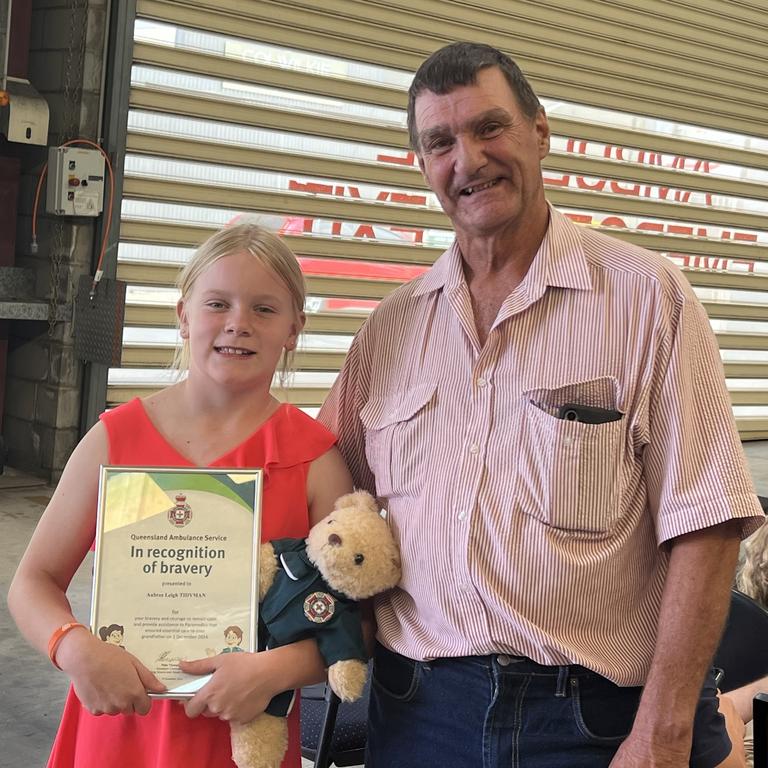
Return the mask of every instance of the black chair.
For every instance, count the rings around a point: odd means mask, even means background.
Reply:
[[[370,666],[369,674],[362,697],[357,701],[350,703],[341,703],[339,699],[327,685],[321,684],[304,688],[301,693],[301,750],[303,757],[313,761],[315,768],[327,768],[332,765],[340,767],[363,765],[365,752],[370,676]]]
[[[753,710],[754,720],[753,724],[754,732],[754,768],[768,768],[768,693],[758,693],[753,700]]]
[[[713,664],[725,672],[719,688],[724,692],[735,689],[768,675],[768,611],[751,598],[734,589],[731,593],[731,605],[726,625]]]

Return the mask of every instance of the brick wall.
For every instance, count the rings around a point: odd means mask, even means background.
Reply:
[[[48,322],[14,321],[10,329],[3,430],[8,454],[6,464],[56,480],[79,437],[83,369],[73,355],[72,323],[66,319],[50,328]],[[105,0],[32,0],[29,79],[50,105],[49,146],[55,146],[70,138],[97,139],[106,6]],[[94,220],[54,218],[38,213],[38,254],[30,253],[32,205],[39,171],[47,158],[47,147],[20,147],[22,166],[16,245],[16,265],[34,270],[35,298],[51,300],[53,293],[66,314],[71,305],[79,276],[90,272],[95,228]]]

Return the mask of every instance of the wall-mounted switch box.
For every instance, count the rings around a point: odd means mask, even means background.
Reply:
[[[103,211],[105,162],[103,155],[97,150],[70,146],[49,148],[46,208],[48,213],[63,216],[97,216]]]

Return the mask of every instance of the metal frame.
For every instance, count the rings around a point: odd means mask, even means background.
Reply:
[[[105,278],[115,278],[117,270],[117,252],[120,230],[120,213],[123,189],[123,170],[126,151],[127,121],[133,48],[133,29],[136,12],[136,0],[107,0],[108,22],[107,63],[102,90],[104,101],[104,124],[102,132],[103,148],[111,156],[115,178],[112,227],[102,267]],[[83,380],[80,429],[82,435],[97,421],[107,402],[107,388],[108,366],[89,362],[85,367]],[[94,241],[94,260],[98,245],[102,239],[105,220],[102,216],[97,223]]]

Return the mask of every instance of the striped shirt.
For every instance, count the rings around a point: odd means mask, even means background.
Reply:
[[[651,663],[668,557],[662,541],[738,517],[744,537],[763,522],[732,414],[718,350],[706,314],[680,271],[662,257],[574,224],[551,208],[550,225],[527,275],[503,303],[483,347],[479,343],[457,244],[446,251],[429,271],[386,298],[361,329],[319,417],[336,434],[357,485],[375,492],[386,505],[390,523],[402,552],[403,576],[398,588],[375,604],[380,640],[391,649],[415,659],[497,653],[523,655],[548,666],[576,662],[622,685],[642,684]],[[572,403],[620,411],[621,419],[599,425],[556,418],[559,407]]]

